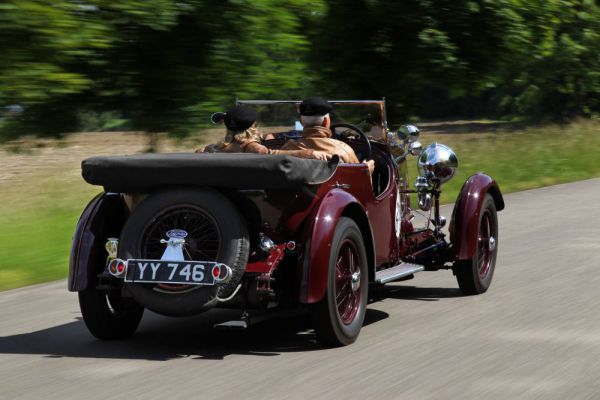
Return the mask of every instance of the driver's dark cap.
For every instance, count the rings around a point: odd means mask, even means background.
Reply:
[[[304,100],[299,106],[300,114],[306,116],[323,116],[331,112],[333,109],[332,105],[326,100],[320,97],[309,97]]]
[[[235,131],[243,131],[251,127],[255,123],[258,118],[258,112],[251,108],[243,106],[236,106],[226,112],[224,118],[224,122],[228,130]]]

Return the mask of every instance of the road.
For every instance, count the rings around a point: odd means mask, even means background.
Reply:
[[[68,292],[64,281],[0,293],[0,399],[12,399],[357,399],[600,399],[600,260],[600,210],[600,178],[506,195],[506,209],[499,214],[500,234],[498,263],[490,291],[475,297],[461,297],[451,271],[419,273],[414,280],[391,284],[377,292],[368,309],[367,319],[357,342],[345,348],[323,349],[316,344],[305,317],[274,319],[256,325],[245,331],[219,331],[211,328],[212,323],[233,317],[231,311],[212,311],[198,318],[172,319],[147,313],[134,339],[120,342],[99,342],[89,335],[80,317],[76,295]]]

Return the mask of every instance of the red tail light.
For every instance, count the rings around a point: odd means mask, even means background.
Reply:
[[[126,269],[126,262],[122,260],[118,259],[113,259],[109,264],[108,268],[108,272],[112,275],[121,278],[124,273]]]

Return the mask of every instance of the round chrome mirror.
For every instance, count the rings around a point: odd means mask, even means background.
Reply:
[[[411,155],[418,156],[422,153],[423,148],[422,144],[418,141],[415,141],[409,145],[409,152]]]
[[[223,122],[225,118],[226,114],[225,112],[216,112],[211,115],[210,119],[213,124],[218,124]]]
[[[456,155],[451,148],[443,144],[433,143],[423,150],[419,156],[417,164],[420,176],[431,176],[440,179],[440,183],[444,183],[450,180],[454,175],[458,166],[458,160]]]
[[[402,126],[401,126],[397,134],[400,139],[410,143],[416,142],[418,140],[420,133],[419,129],[416,126],[412,125],[404,125]]]

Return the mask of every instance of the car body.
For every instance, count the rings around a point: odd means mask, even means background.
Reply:
[[[245,326],[247,309],[308,309],[318,338],[323,344],[335,346],[352,343],[357,337],[365,315],[370,286],[412,277],[416,272],[452,269],[464,294],[483,294],[491,284],[497,253],[498,226],[496,212],[505,207],[498,183],[482,172],[467,178],[456,201],[449,226],[449,238],[441,231],[447,220],[438,213],[441,185],[452,177],[457,166],[456,155],[446,146],[435,144],[423,149],[417,140],[419,133],[414,126],[404,126],[397,134],[387,130],[384,100],[362,101],[331,101],[336,111],[351,109],[343,116],[334,113],[332,126],[336,136],[350,145],[361,158],[374,159],[375,169],[371,176],[367,164],[343,164],[335,157],[329,162],[283,156],[228,154],[157,155],[92,159],[84,162],[84,176],[89,183],[101,185],[106,189],[88,204],[77,225],[71,254],[69,289],[78,292],[85,321],[92,334],[105,340],[132,335],[145,308],[170,316],[197,314],[215,306],[240,308],[241,317],[236,326]],[[259,110],[265,130],[277,137],[264,143],[273,149],[298,136],[297,101],[258,101],[238,101]],[[425,227],[416,226],[409,194],[417,194],[420,208],[430,213]],[[407,162],[418,159],[420,174],[413,190],[408,175]],[[285,107],[291,116],[284,118],[270,108]],[[275,115],[272,124],[267,116]],[[152,268],[157,271],[150,279]]]

